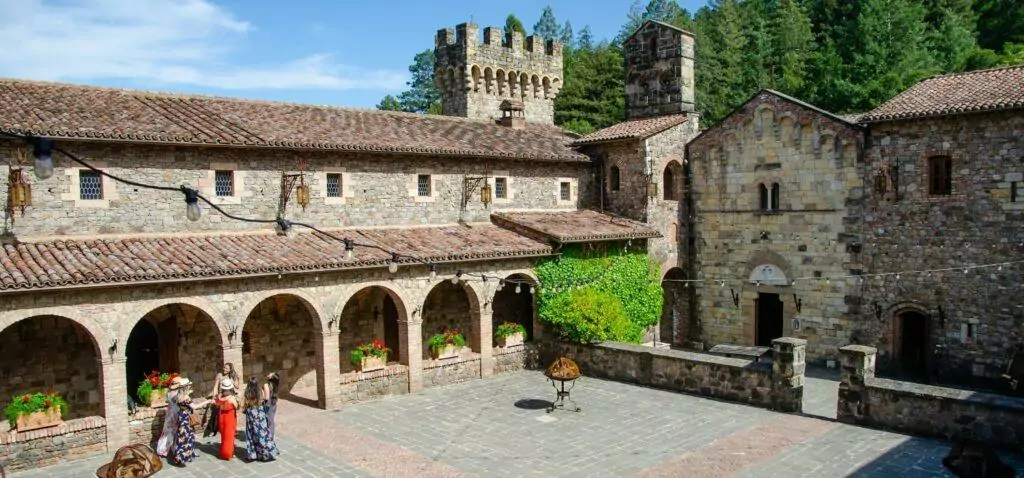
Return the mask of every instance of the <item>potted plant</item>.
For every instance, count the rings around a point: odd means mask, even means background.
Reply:
[[[358,344],[350,353],[350,361],[357,371],[368,372],[383,369],[386,365],[389,351],[382,340],[375,338],[370,342]]]
[[[5,407],[4,412],[12,428],[16,428],[19,432],[60,425],[63,417],[67,410],[67,403],[54,389],[44,394],[40,392],[13,397],[11,403]]]
[[[466,340],[456,328],[455,330],[446,330],[436,334],[431,337],[428,344],[432,353],[433,359],[446,359],[456,357],[460,349],[466,345]]]
[[[525,327],[521,324],[513,322],[505,322],[496,327],[494,334],[497,342],[500,347],[509,347],[523,344],[526,332]]]
[[[167,394],[170,384],[175,378],[179,377],[179,373],[161,373],[157,371],[152,371],[140,385],[137,390],[137,395],[141,403],[150,407],[159,407],[167,405]]]

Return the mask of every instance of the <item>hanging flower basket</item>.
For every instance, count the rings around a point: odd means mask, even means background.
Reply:
[[[382,340],[376,338],[367,343],[361,343],[354,349],[350,353],[350,362],[359,372],[369,372],[383,369],[386,365],[387,361],[388,350]]]
[[[509,347],[523,344],[525,335],[525,327],[521,324],[513,322],[505,322],[497,327],[495,330],[496,341],[500,347]]]
[[[11,426],[20,432],[59,425],[62,423],[62,417],[67,408],[67,402],[55,391],[51,390],[45,394],[41,393],[29,394],[13,397],[11,403],[5,407],[4,412]]]
[[[447,330],[431,337],[428,344],[434,359],[450,359],[458,356],[459,352],[466,344],[465,339],[457,329],[455,330]]]

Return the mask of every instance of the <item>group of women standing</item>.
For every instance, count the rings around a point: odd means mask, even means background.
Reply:
[[[244,394],[240,400],[235,386],[239,379],[232,364],[228,363],[216,378],[213,393],[204,400],[195,401],[191,398],[192,386],[190,379],[178,377],[171,383],[167,397],[168,407],[162,431],[157,443],[156,453],[167,458],[172,463],[182,466],[196,458],[194,420],[191,416],[204,407],[208,407],[216,421],[216,431],[221,437],[218,457],[230,461],[234,455],[237,412],[241,409],[245,416],[246,453],[249,461],[271,461],[279,454],[274,437],[274,428],[280,379],[277,373],[269,373],[264,384],[260,385],[255,376],[249,378]]]

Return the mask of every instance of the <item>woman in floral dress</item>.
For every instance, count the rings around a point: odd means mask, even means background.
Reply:
[[[266,414],[266,410],[262,403],[261,388],[255,376],[248,381],[245,393],[245,401],[244,405],[246,422],[246,447],[249,461],[272,461],[278,453],[275,441],[270,432]]]
[[[190,416],[193,412],[193,405],[202,407],[202,403],[193,404],[191,397],[192,388],[190,379],[185,378],[178,378],[178,393],[174,396],[173,401],[176,405],[177,421],[172,447],[173,452],[172,461],[182,466],[198,457],[195,450],[195,433],[190,421]],[[168,413],[173,412],[169,406]]]

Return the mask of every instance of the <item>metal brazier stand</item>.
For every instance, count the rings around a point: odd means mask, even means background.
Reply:
[[[544,374],[548,377],[556,391],[556,398],[548,408],[546,413],[550,413],[557,408],[561,408],[566,409],[565,404],[566,401],[570,402],[572,406],[568,409],[578,412],[582,411],[571,398],[570,394],[576,380],[580,378],[581,374],[576,363],[567,357],[560,357],[548,367]],[[570,385],[567,391],[566,386],[567,381]]]

